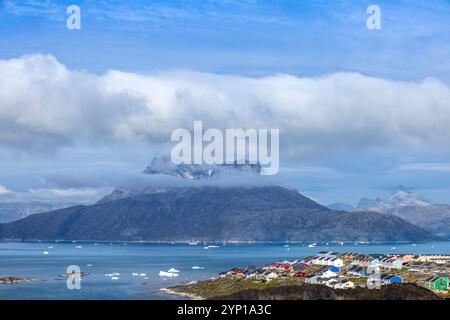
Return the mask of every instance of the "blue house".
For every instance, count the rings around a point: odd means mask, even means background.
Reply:
[[[396,275],[391,275],[383,274],[381,277],[382,282],[385,284],[402,283],[403,283],[403,279],[400,277]]]
[[[329,270],[335,273],[339,273],[340,272],[340,268],[333,266],[328,269]]]
[[[390,283],[403,283],[403,279],[400,277],[396,275],[395,275],[390,279]]]

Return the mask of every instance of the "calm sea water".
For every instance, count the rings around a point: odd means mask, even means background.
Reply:
[[[349,245],[319,246],[312,248],[305,245],[290,245],[289,249],[280,244],[225,245],[214,248],[204,249],[204,245],[155,244],[115,243],[111,244],[99,243],[14,243],[0,242],[0,277],[7,276],[29,277],[39,280],[31,283],[0,285],[0,299],[178,299],[174,296],[160,294],[158,289],[188,281],[210,278],[220,272],[237,266],[244,267],[250,264],[260,265],[277,260],[299,258],[315,254],[321,250],[348,251],[367,253],[441,253],[450,254],[450,243],[403,244],[363,245]],[[80,290],[67,290],[65,279],[58,277],[64,273],[68,265],[77,265],[90,275],[83,277]],[[166,271],[170,268],[180,269],[180,276],[175,278],[161,278],[158,271]],[[110,276],[104,275],[114,272],[120,273],[119,280],[112,280]],[[146,273],[147,279],[141,276],[133,276],[132,273]],[[200,270],[193,270],[193,265],[205,268]],[[48,251],[49,255],[44,255],[43,251]]]

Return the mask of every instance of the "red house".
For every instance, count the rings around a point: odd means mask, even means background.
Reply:
[[[235,268],[231,270],[233,273],[241,274],[244,273],[244,270],[240,268]]]
[[[297,278],[306,278],[308,276],[307,273],[302,272],[298,272],[294,274],[294,277]]]

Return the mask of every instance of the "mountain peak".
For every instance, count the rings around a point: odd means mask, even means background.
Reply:
[[[403,186],[399,185],[393,191],[390,196],[384,199],[377,199],[375,200],[364,198],[361,199],[358,205],[358,208],[372,209],[378,211],[385,211],[389,209],[396,208],[411,206],[427,206],[432,204],[432,201],[426,197],[420,194],[412,192]]]
[[[411,193],[411,191],[410,191],[402,185],[397,185],[397,186],[393,191],[393,193],[403,192],[407,193]]]
[[[189,180],[211,179],[225,173],[240,173],[259,174],[261,171],[261,167],[259,163],[253,164],[246,160],[245,162],[241,164],[235,161],[233,163],[209,165],[205,164],[182,164],[176,165],[167,157],[154,157],[151,163],[142,173],[152,175],[158,174],[174,176]]]

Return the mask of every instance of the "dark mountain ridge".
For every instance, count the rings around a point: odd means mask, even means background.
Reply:
[[[348,241],[394,242],[407,241],[435,241],[439,238],[397,217],[387,214],[371,212],[346,212],[332,211],[318,204],[295,190],[279,186],[263,187],[230,187],[174,188],[155,193],[133,194],[127,197],[90,206],[78,206],[46,213],[36,214],[15,222],[0,225],[0,240],[62,240],[186,242],[193,241],[222,242],[315,242]]]

